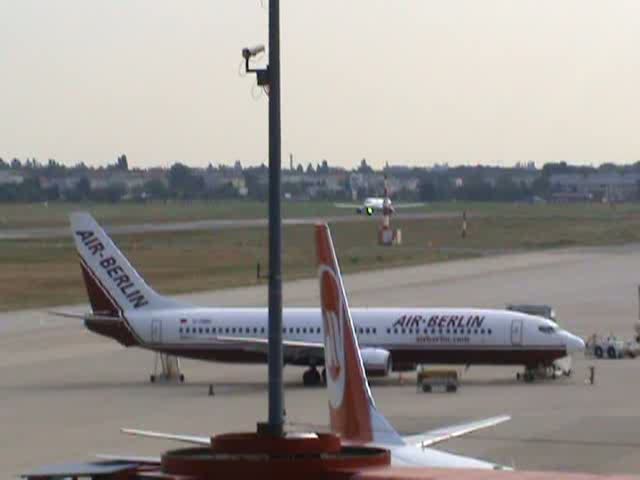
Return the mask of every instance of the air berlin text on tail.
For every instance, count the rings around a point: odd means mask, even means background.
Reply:
[[[93,231],[85,231],[79,230],[74,233],[80,238],[82,243],[92,256],[99,256],[99,266],[105,271],[107,275],[135,309],[148,305],[148,301],[127,275],[122,267],[118,265],[116,259],[111,256],[107,256],[103,243],[98,239]]]

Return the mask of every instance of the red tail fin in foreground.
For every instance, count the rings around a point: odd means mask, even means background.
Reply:
[[[318,271],[320,282],[321,304],[325,341],[325,363],[329,396],[330,423],[332,431],[339,434],[347,440],[365,443],[373,441],[373,431],[371,417],[371,409],[372,403],[365,373],[359,351],[357,339],[353,326],[339,268],[329,230],[328,225],[316,225],[316,238]]]

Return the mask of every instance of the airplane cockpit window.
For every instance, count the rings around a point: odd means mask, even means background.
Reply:
[[[546,326],[539,326],[538,329],[541,332],[547,334],[552,334],[556,331],[555,327],[548,325],[544,325]]]

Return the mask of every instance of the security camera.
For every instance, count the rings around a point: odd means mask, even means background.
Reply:
[[[265,49],[264,45],[259,45],[249,48],[244,48],[242,51],[242,55],[245,60],[248,60],[253,57],[265,51]]]

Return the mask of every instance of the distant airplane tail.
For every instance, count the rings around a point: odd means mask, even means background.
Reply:
[[[379,442],[389,444],[404,444],[403,440],[377,409],[369,388],[337,260],[328,226],[321,223],[315,230],[322,313],[324,333],[324,348],[331,430],[341,436],[344,440],[360,443]]]
[[[179,303],[158,294],[147,284],[90,214],[82,212],[70,214],[71,228],[77,251],[79,255],[82,272],[89,299],[93,312],[102,315],[122,316],[126,311],[139,311],[179,307]]]

